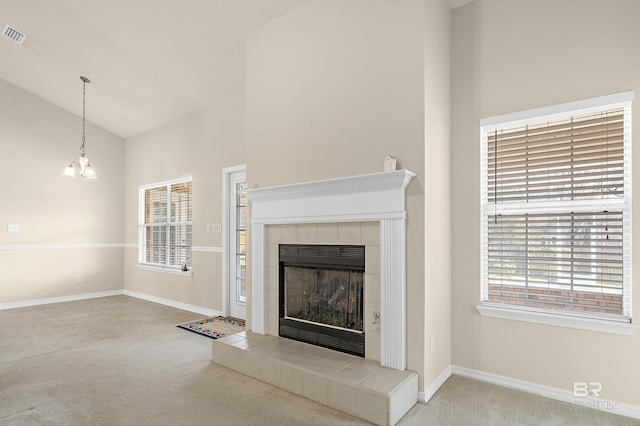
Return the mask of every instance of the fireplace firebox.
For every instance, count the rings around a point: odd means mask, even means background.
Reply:
[[[280,309],[279,336],[312,344],[363,357],[365,356],[365,341],[363,317],[364,295],[365,247],[350,245],[315,245],[281,244],[279,248],[279,303]]]

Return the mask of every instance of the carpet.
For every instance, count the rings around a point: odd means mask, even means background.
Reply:
[[[216,316],[218,317],[213,317],[178,325],[177,327],[200,334],[213,339],[216,339],[241,332],[245,330],[245,321],[231,317]]]

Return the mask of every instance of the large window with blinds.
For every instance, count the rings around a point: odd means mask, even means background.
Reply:
[[[187,272],[191,270],[192,250],[192,182],[190,177],[176,180],[141,186],[139,190],[140,203],[139,240],[139,265],[144,266]]]
[[[615,95],[482,120],[481,125],[481,288],[482,306],[629,322],[631,318],[631,100],[634,94],[627,92]]]

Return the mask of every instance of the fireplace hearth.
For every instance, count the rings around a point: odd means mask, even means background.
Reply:
[[[308,343],[363,357],[365,356],[365,340],[363,319],[364,291],[365,247],[350,245],[320,245],[280,244],[279,249],[279,301],[280,307],[279,336]]]

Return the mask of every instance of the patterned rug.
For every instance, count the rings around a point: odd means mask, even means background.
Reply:
[[[240,332],[245,331],[245,321],[231,317],[218,316],[178,325],[177,327],[200,334],[213,339],[216,339]]]

